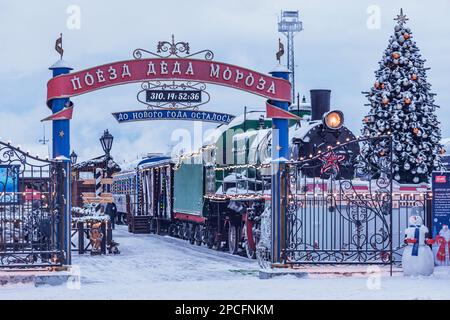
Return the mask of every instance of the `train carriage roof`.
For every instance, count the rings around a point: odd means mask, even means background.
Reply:
[[[137,167],[140,168],[146,168],[158,166],[171,163],[172,161],[171,157],[165,156],[161,156],[159,157],[153,157],[144,159],[140,162],[138,163]]]

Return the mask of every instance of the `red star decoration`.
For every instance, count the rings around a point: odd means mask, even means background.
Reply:
[[[336,173],[340,172],[339,163],[345,159],[345,155],[337,155],[336,153],[332,152],[328,152],[318,159],[323,162],[323,165],[321,169],[321,174],[327,173],[327,172],[331,170],[335,173]]]

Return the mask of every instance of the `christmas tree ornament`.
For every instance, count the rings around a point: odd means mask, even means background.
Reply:
[[[433,162],[433,166],[434,168],[438,168],[440,165],[439,161],[435,160]]]
[[[411,37],[410,36],[409,34],[405,32],[403,35],[403,37],[406,41],[407,40]]]

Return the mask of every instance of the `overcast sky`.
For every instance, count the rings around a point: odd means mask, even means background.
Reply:
[[[0,136],[3,141],[11,140],[15,144],[42,154],[45,150],[37,144],[43,133],[43,126],[39,120],[51,114],[46,105],[46,84],[52,74],[47,68],[59,59],[53,44],[61,31],[64,35],[65,60],[76,70],[120,60],[132,59],[132,51],[137,47],[155,50],[158,40],[169,40],[173,32],[177,41],[189,41],[192,51],[210,49],[215,52],[215,60],[242,66],[262,72],[268,72],[274,67],[278,40],[277,21],[280,10],[299,10],[304,30],[295,37],[296,88],[309,99],[309,89],[321,88],[332,89],[332,107],[345,111],[347,124],[353,130],[359,132],[363,115],[367,110],[365,97],[361,93],[374,84],[374,73],[390,36],[393,32],[394,18],[402,6],[409,19],[408,23],[429,68],[428,79],[437,95],[436,102],[441,107],[438,111],[444,137],[450,136],[450,115],[448,111],[450,104],[450,24],[449,20],[450,0],[421,1],[339,0],[229,0],[225,1],[205,0],[174,1],[134,0],[121,1],[101,0],[90,1],[72,0],[11,1],[1,0],[0,5],[0,91]],[[118,161],[129,160],[141,153],[166,151],[168,145],[176,143],[170,139],[174,130],[182,128],[193,131],[194,122],[147,122],[119,124],[113,119],[111,112],[143,108],[136,100],[139,83],[107,89],[73,98],[76,107],[71,125],[72,147],[83,160],[103,153],[98,138],[107,127],[116,138],[111,152]],[[265,99],[228,88],[209,85],[208,89],[213,99],[202,109],[237,114],[242,113],[244,106],[260,109],[264,108]],[[73,5],[80,9],[80,28],[68,29],[74,10],[69,12]],[[378,7],[380,14],[379,29],[372,19]],[[201,126],[197,124],[196,130],[212,128],[211,124]],[[51,124],[45,124],[48,137],[51,131]]]

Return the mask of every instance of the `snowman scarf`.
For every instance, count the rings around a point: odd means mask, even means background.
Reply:
[[[413,226],[414,227],[415,227],[414,239],[416,240],[414,244],[413,245],[412,252],[412,256],[418,256],[419,244],[419,240],[420,228]]]

